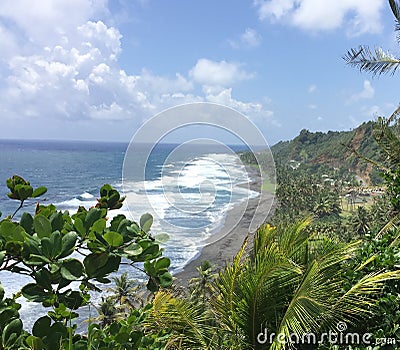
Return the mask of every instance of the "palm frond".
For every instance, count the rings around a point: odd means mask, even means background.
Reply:
[[[239,282],[239,286],[241,293],[241,300],[237,300],[236,316],[235,320],[249,343],[253,346],[257,345],[255,341],[261,326],[269,324],[277,319],[284,309],[287,303],[287,294],[301,279],[303,272],[302,268],[282,255],[276,244],[271,246],[263,252],[259,254],[254,262],[250,262],[244,269],[245,273],[240,276]]]
[[[153,329],[164,329],[169,331],[171,335],[170,341],[178,342],[183,348],[200,349],[210,349],[210,344],[214,330],[208,323],[210,317],[199,305],[191,303],[188,300],[176,298],[167,292],[158,292],[155,296],[153,302],[153,307],[145,322],[147,326]]]
[[[320,254],[313,257],[308,266],[290,301],[275,334],[284,334],[290,340],[290,334],[296,334],[301,336],[310,332],[317,333],[323,331],[321,327],[334,329],[338,321],[348,321],[354,315],[360,316],[367,314],[367,310],[372,308],[373,301],[376,301],[376,295],[381,289],[384,281],[400,277],[396,273],[371,275],[361,280],[347,293],[342,292],[345,281],[342,276],[341,271],[343,262],[348,261],[359,247],[360,241],[347,244],[319,241],[321,245]],[[287,344],[277,341],[272,344],[271,349],[284,349]]]
[[[312,238],[306,229],[312,221],[311,217],[295,223],[278,231],[277,238],[278,245],[281,251],[286,253],[286,257],[300,264],[306,263],[305,259],[307,259],[308,240]]]
[[[216,282],[216,287],[219,291],[219,294],[215,301],[215,307],[221,318],[221,321],[227,329],[233,333],[236,333],[236,324],[232,317],[235,313],[235,307],[236,309],[235,301],[237,298],[237,287],[238,279],[242,271],[242,264],[241,264],[248,242],[248,236],[244,242],[240,250],[234,258],[232,264],[219,273],[219,276]]]
[[[366,275],[355,284],[345,293],[341,297],[337,299],[337,303],[334,307],[334,312],[332,316],[338,321],[350,321],[356,317],[364,317],[371,314],[376,306],[376,301],[386,281],[392,280],[400,278],[400,270],[392,271]]]
[[[393,0],[389,0],[389,2],[392,12],[395,17],[396,20],[395,31],[400,31],[400,6],[398,2],[398,1]],[[397,38],[399,42],[400,40],[400,34],[398,34]]]
[[[360,71],[364,71],[371,72],[374,76],[384,74],[390,73],[393,75],[398,69],[400,64],[400,60],[389,53],[384,51],[380,48],[376,48],[372,50],[367,46],[361,46],[358,48],[354,48],[348,51],[346,55],[343,58],[349,65],[354,66],[360,69]]]
[[[389,230],[393,228],[397,228],[398,225],[400,221],[400,213],[398,213],[392,218],[381,228],[377,234],[376,233],[375,239],[379,239],[381,236]],[[396,239],[394,242],[396,242],[397,240],[397,236]],[[393,243],[393,242],[392,242],[391,247]]]
[[[390,126],[390,124],[396,123],[400,114],[400,105],[399,105],[389,118],[387,120],[387,126]]]
[[[392,11],[397,21],[400,21],[400,6],[398,2],[394,0],[389,0],[389,3]]]
[[[379,117],[373,128],[373,135],[376,141],[379,145],[382,151],[385,153],[390,166],[394,164],[398,164],[400,161],[400,155],[399,151],[400,147],[400,138],[392,127],[389,126],[385,118]]]
[[[304,275],[302,280],[295,292],[275,333],[285,335],[285,339],[289,340],[291,334],[296,334],[300,336],[310,332],[317,332],[321,324],[328,320],[326,317],[330,313],[332,305],[331,301],[333,296],[338,293],[338,285],[337,283],[339,275],[336,269],[331,270],[321,268],[321,264],[317,261],[313,261]],[[283,342],[276,339],[270,349],[284,349],[288,346]]]

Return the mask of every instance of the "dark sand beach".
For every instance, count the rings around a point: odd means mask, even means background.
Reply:
[[[183,268],[183,270],[175,275],[176,285],[185,286],[191,278],[199,276],[196,269],[203,261],[208,260],[216,267],[224,267],[230,262],[239,250],[248,234],[253,234],[256,229],[267,220],[274,207],[274,195],[263,191],[259,196],[248,201],[235,206],[228,211],[222,229],[217,235],[220,239],[203,247],[198,257],[190,262]],[[252,180],[250,184],[250,189],[259,192],[261,187],[261,178],[253,169],[249,169],[249,173]]]

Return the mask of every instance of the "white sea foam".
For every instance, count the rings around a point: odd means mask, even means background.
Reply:
[[[91,194],[87,192],[85,192],[83,193],[81,195],[80,194],[78,198],[81,197],[79,198],[86,199],[90,199],[95,197]]]

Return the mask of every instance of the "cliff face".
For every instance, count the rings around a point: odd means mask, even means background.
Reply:
[[[352,153],[350,149],[354,149],[364,156],[375,160],[379,160],[379,151],[376,143],[372,136],[372,130],[373,122],[367,122],[350,131],[328,131],[327,133],[317,132],[311,132],[307,130],[302,130],[299,135],[292,140],[276,144],[271,149],[275,159],[276,163],[286,163],[293,161],[312,167],[325,166],[337,169],[344,169],[355,174],[361,180],[366,184],[370,184],[371,174],[373,167],[368,163],[363,160],[358,158]]]

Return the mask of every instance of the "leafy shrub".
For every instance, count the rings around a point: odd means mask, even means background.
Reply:
[[[71,321],[79,316],[79,309],[90,302],[90,291],[101,291],[101,285],[110,282],[109,275],[118,270],[121,264],[127,264],[147,274],[147,289],[153,293],[161,287],[169,287],[172,283],[172,277],[168,270],[171,261],[162,255],[162,250],[156,237],[151,236],[150,230],[153,220],[151,214],[144,214],[138,223],[127,218],[123,215],[117,215],[109,222],[107,217],[109,210],[120,209],[125,198],[108,184],[101,187],[97,205],[89,209],[80,206],[76,213],[71,215],[68,211],[58,211],[54,205],[46,205],[37,204],[34,215],[26,212],[22,213],[19,220],[15,220],[16,213],[23,207],[25,201],[39,197],[47,191],[46,187],[33,188],[30,183],[19,176],[15,175],[6,181],[9,189],[8,197],[19,202],[17,210],[11,215],[0,221],[0,270],[31,277],[32,282],[22,287],[21,291],[11,298],[5,298],[4,289],[0,286],[0,349],[88,349],[88,338],[75,333],[77,328]],[[39,303],[52,309],[46,315],[42,315],[35,321],[31,334],[23,329],[23,324],[18,311],[21,306],[16,300],[21,294],[29,301]],[[123,337],[127,342],[129,339],[112,325],[108,333],[113,335],[120,334],[116,341],[119,345]],[[90,330],[97,333],[97,325],[91,325]],[[79,288],[73,288],[74,282],[79,282]]]

